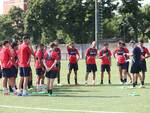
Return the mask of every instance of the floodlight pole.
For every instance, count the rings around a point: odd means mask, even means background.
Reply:
[[[103,38],[103,0],[95,0],[95,40],[97,45],[97,49],[99,49],[99,40],[102,40]]]
[[[95,0],[95,40],[97,47],[98,50],[98,0]]]

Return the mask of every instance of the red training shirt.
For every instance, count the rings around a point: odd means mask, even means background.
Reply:
[[[103,57],[101,59],[101,64],[104,65],[111,65],[111,57],[112,55],[110,50],[108,49],[102,48],[104,49],[101,49],[99,53],[99,57]]]
[[[30,62],[31,54],[32,52],[30,48],[27,44],[24,43],[20,45],[19,50],[19,55],[20,59],[19,57],[19,63],[20,67],[30,67]]]
[[[1,64],[2,68],[11,68],[12,66],[11,53],[10,49],[5,47],[3,47],[1,51]]]
[[[47,50],[49,51],[45,52],[44,57],[46,65],[48,68],[51,68],[51,67],[54,63],[56,59],[58,61],[59,60],[59,56],[58,56],[57,52],[51,50]],[[58,68],[56,66],[52,67],[52,69],[50,70],[54,71],[58,71]]]
[[[96,60],[95,59],[97,55],[97,49],[95,48],[87,48],[86,53],[86,64],[96,64]]]
[[[77,63],[77,55],[79,55],[78,49],[74,48],[71,48],[67,47],[67,49],[69,57],[69,62],[72,64]]]

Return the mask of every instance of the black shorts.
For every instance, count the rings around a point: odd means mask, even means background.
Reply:
[[[2,69],[0,67],[0,78],[2,78]]]
[[[140,62],[132,62],[131,69],[131,73],[134,74],[139,73],[141,70],[141,66]]]
[[[86,64],[86,72],[96,72],[97,70],[97,65],[95,64]]]
[[[141,68],[142,73],[143,72],[147,72],[147,69],[146,60],[144,60],[140,62]]]
[[[47,71],[45,76],[50,79],[54,79],[57,78],[57,74],[58,76],[57,71],[52,71],[52,70],[48,72]]]
[[[126,63],[121,64],[119,63],[116,64],[122,69],[126,69],[127,71],[127,68]]]
[[[31,68],[29,67],[20,67],[20,76],[23,77],[29,77],[31,72]]]
[[[12,66],[12,71],[11,69],[12,73],[11,71],[12,75],[14,75],[16,78],[18,74],[18,68],[17,68],[14,66]]]
[[[15,76],[12,74],[12,68],[3,68],[2,71],[2,76],[5,78],[10,78]]]
[[[125,63],[127,72],[129,72],[129,61]]]
[[[61,62],[60,61],[56,63],[56,66],[59,70],[61,67]]]
[[[45,72],[46,71],[41,68],[37,68],[39,69],[36,69],[36,75],[40,76],[44,75]]]
[[[105,72],[105,69],[108,73],[109,72],[111,71],[110,66],[111,65],[101,65],[101,72]]]
[[[68,66],[69,70],[70,70],[74,69],[72,70],[77,71],[78,69],[78,64],[77,63],[71,64],[73,63],[69,63]]]

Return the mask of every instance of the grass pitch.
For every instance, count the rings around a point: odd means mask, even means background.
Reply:
[[[112,85],[108,85],[107,79],[107,75],[105,75],[105,78],[104,85],[100,85],[100,60],[97,61],[98,71],[97,73],[96,86],[84,86],[85,70],[85,60],[80,60],[79,63],[78,79],[81,86],[67,86],[66,76],[68,69],[67,71],[67,66],[68,62],[66,61],[62,61],[61,78],[61,82],[64,86],[60,87],[56,86],[54,92],[57,95],[54,97],[49,97],[44,95],[24,97],[7,96],[3,96],[2,92],[0,92],[0,113],[117,113],[121,112],[130,113],[150,113],[150,83],[150,76],[149,78],[150,72],[149,68],[150,66],[150,60],[148,60],[148,71],[146,74],[146,88],[144,89],[137,88],[135,89],[129,89],[129,85],[124,87],[120,84],[119,77],[116,63],[113,59],[112,68]],[[130,96],[129,94],[134,92],[140,95],[138,96]],[[71,80],[72,78],[71,83],[74,84],[73,75],[72,73]],[[33,74],[35,78],[35,72],[33,68]],[[91,81],[89,79],[89,85]]]

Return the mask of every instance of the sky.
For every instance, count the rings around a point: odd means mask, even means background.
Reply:
[[[0,14],[4,13],[3,12],[3,1],[5,0],[0,0]],[[150,4],[150,0],[143,0],[142,4],[143,2],[143,5],[148,4]],[[119,1],[121,0],[117,0]]]

